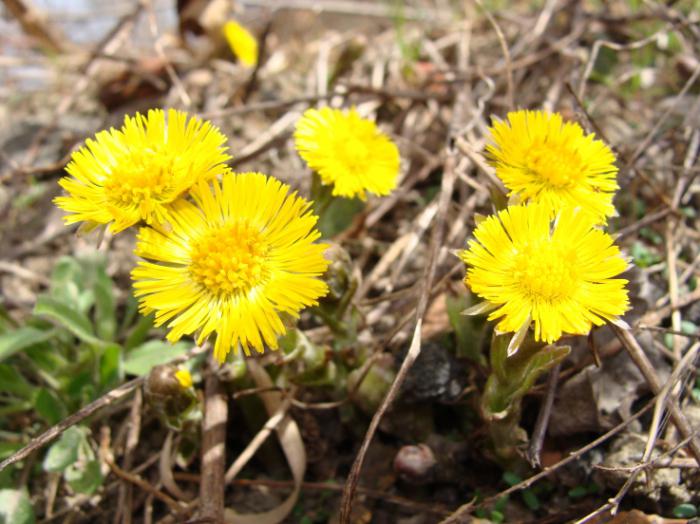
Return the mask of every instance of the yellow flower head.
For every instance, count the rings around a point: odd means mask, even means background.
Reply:
[[[256,65],[258,61],[258,43],[255,37],[244,27],[234,20],[230,20],[225,23],[223,29],[224,35],[232,52],[245,67],[252,67]]]
[[[511,206],[483,220],[474,231],[474,239],[469,241],[468,249],[459,253],[460,258],[469,266],[465,282],[473,292],[486,300],[481,311],[492,311],[488,320],[501,319],[496,328],[502,332],[522,332],[533,320],[535,340],[553,343],[564,334],[587,334],[593,325],[601,325],[608,321],[615,322],[628,308],[628,297],[624,279],[614,278],[626,269],[627,264],[610,235],[595,227],[595,218],[579,208],[563,208],[552,223],[549,207],[539,204]]]
[[[170,222],[173,203],[200,180],[208,180],[228,170],[224,163],[232,158],[226,153],[226,137],[211,123],[194,118],[188,118],[186,113],[170,109],[167,114],[162,110],[150,110],[146,117],[138,113],[133,117],[126,116],[121,130],[100,131],[93,139],[86,140],[86,145],[73,154],[66,170],[69,175],[58,182],[70,195],[55,198],[56,206],[70,213],[64,219],[67,224],[85,221],[89,227],[111,223],[110,229],[116,233],[143,220],[149,224],[162,224]]]
[[[615,158],[609,147],[591,134],[585,135],[583,129],[576,123],[563,121],[561,115],[540,111],[521,110],[509,113],[506,121],[496,122],[491,129],[494,144],[487,147],[491,163],[496,169],[496,173],[513,195],[518,195],[522,201],[541,202],[551,210],[552,216],[564,206],[579,206],[593,214],[599,223],[604,223],[607,217],[616,214],[612,201],[617,188]]]
[[[365,190],[380,195],[387,195],[396,187],[400,161],[398,149],[391,139],[379,130],[374,122],[361,117],[354,108],[346,111],[326,107],[319,109],[308,109],[296,125],[295,140],[297,150],[310,167],[318,173],[323,183],[334,185],[332,194],[336,196],[366,198]]]
[[[327,285],[319,278],[326,270],[328,262],[323,255],[326,245],[313,243],[321,234],[314,228],[318,218],[310,212],[311,203],[289,192],[290,187],[260,173],[231,174],[224,176],[222,184],[215,180],[212,189],[202,181],[190,192],[197,205],[181,199],[174,206],[169,229],[144,227],[139,232],[136,253],[144,258],[132,272],[135,294],[139,298],[142,313],[156,312],[155,323],[159,326],[167,322],[170,329],[167,338],[174,343],[184,335],[199,332],[197,339],[200,344],[213,332],[217,333],[214,356],[222,362],[230,350],[241,346],[247,355],[251,347],[262,353],[265,344],[276,350],[278,336],[286,332],[279,314],[284,313],[297,317],[302,308],[317,304],[317,299],[327,293]]]

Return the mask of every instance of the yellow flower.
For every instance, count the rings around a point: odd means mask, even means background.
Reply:
[[[626,269],[627,264],[610,235],[595,227],[595,218],[579,208],[563,208],[552,223],[549,208],[540,204],[511,206],[483,220],[474,231],[474,239],[469,241],[468,249],[459,253],[460,258],[469,266],[465,282],[473,292],[487,301],[470,313],[491,311],[488,320],[501,319],[497,326],[498,331],[523,334],[533,320],[535,340],[553,343],[564,334],[587,334],[593,325],[601,325],[608,321],[615,322],[628,308],[628,298],[624,279],[614,278]]]
[[[116,233],[143,220],[149,224],[164,224],[169,222],[173,203],[200,180],[208,180],[228,170],[224,163],[232,158],[226,153],[226,137],[212,124],[193,117],[188,120],[186,113],[170,109],[167,114],[162,110],[150,110],[146,117],[138,113],[133,117],[126,116],[122,129],[97,132],[94,140],[88,139],[85,146],[73,154],[66,170],[69,175],[58,182],[70,195],[55,198],[56,206],[70,213],[63,218],[67,224],[85,221],[88,228],[110,223],[110,229]]]
[[[228,20],[225,24],[223,28],[224,35],[232,52],[245,67],[252,67],[256,65],[258,61],[258,44],[256,38],[244,27],[234,20]]]
[[[308,109],[296,125],[295,137],[296,147],[299,153],[312,169],[316,171],[325,185],[334,184],[332,194],[336,196],[366,198],[365,190],[380,195],[387,195],[396,187],[400,161],[398,149],[391,139],[379,130],[373,121],[362,118],[354,108],[346,112],[325,107],[319,110]]]
[[[212,189],[203,181],[190,192],[197,205],[184,200],[178,201],[171,215],[171,229],[143,227],[139,231],[136,254],[144,258],[132,272],[135,291],[144,314],[155,311],[156,326],[168,323],[170,330],[167,337],[172,342],[198,331],[197,342],[201,343],[213,332],[217,333],[213,355],[222,362],[230,350],[241,346],[247,355],[251,347],[262,353],[265,344],[276,350],[278,336],[286,332],[279,314],[287,314],[297,317],[302,308],[317,304],[317,299],[327,293],[327,286],[320,278],[329,264],[323,255],[326,245],[313,243],[321,234],[314,228],[318,218],[310,212],[311,203],[289,192],[290,187],[260,173],[230,174],[224,176],[222,184],[215,180]]]
[[[540,111],[521,110],[509,113],[507,121],[495,122],[491,130],[495,144],[487,147],[491,163],[496,169],[496,174],[510,191],[510,195],[518,195],[522,202],[540,202],[549,207],[553,215],[564,206],[579,206],[595,215],[599,223],[605,223],[606,217],[615,215],[615,209],[612,203],[614,193],[617,189],[615,158],[609,147],[591,134],[585,135],[583,129],[576,123],[563,121],[561,115]]]

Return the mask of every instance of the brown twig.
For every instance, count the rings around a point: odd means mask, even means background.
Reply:
[[[77,411],[32,440],[25,446],[11,455],[0,463],[0,472],[9,466],[24,459],[56,438],[69,428],[87,418],[103,408],[128,395],[145,381],[145,377],[138,377],[114,389]],[[172,360],[170,365],[177,365],[205,351],[208,345],[196,347],[186,355]]]
[[[492,26],[496,34],[503,54],[507,87],[506,98],[506,107],[510,110],[514,110],[514,94],[515,90],[513,77],[511,56],[505,36],[499,25],[491,13],[483,4],[481,0],[474,0],[476,4],[480,7],[489,22]]]
[[[141,390],[137,389],[133,399],[128,422],[128,430],[123,460],[123,471],[130,471],[133,463],[133,454],[138,444],[141,425],[141,413],[143,405],[143,397]],[[122,524],[131,524],[132,518],[133,488],[131,483],[126,483],[120,489],[118,499],[118,511],[122,511],[122,516],[121,520]]]
[[[651,390],[655,395],[660,393],[663,388],[654,368],[641,347],[631,332],[631,331],[612,325],[613,330],[646,380]],[[671,397],[668,406],[672,420],[674,424],[683,438],[687,438],[694,433],[690,424],[673,397]],[[693,456],[700,466],[700,445],[695,439],[691,439],[689,443],[689,447]]]
[[[224,499],[225,487],[224,478],[226,451],[225,443],[226,437],[226,427],[228,416],[228,404],[225,391],[214,369],[217,365],[212,356],[210,372],[205,379],[204,417],[202,423],[202,446],[200,496],[200,506],[199,517],[209,519],[216,524],[224,522]]]
[[[527,453],[527,458],[531,465],[535,468],[540,466],[540,453],[543,445],[554,400],[556,394],[557,384],[561,367],[561,360],[551,369],[549,375],[547,383],[547,390],[538,415]]]
[[[110,468],[113,473],[122,479],[131,483],[137,486],[144,491],[152,495],[163,502],[174,512],[179,513],[185,511],[185,506],[181,504],[173,498],[157,489],[137,475],[124,470],[117,465],[108,457],[103,457],[103,459]]]
[[[23,30],[29,35],[35,38],[44,47],[50,51],[56,53],[65,52],[67,39],[55,26],[50,25],[47,17],[36,9],[28,0],[2,0],[9,13],[18,20]]]

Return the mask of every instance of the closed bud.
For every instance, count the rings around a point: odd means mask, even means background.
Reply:
[[[174,429],[180,429],[187,415],[195,403],[196,399],[192,385],[192,378],[189,371],[170,365],[159,365],[153,367],[147,377],[144,384],[144,394],[147,402],[167,425]]]
[[[420,444],[416,445],[409,445],[401,447],[394,460],[393,467],[396,474],[404,481],[415,484],[422,484],[431,480],[433,475],[433,470],[436,464],[436,459],[430,447],[425,444]]]
[[[347,251],[338,244],[334,243],[330,243],[323,255],[330,263],[324,275],[324,279],[328,285],[329,293],[319,301],[324,303],[340,301],[349,290],[352,279],[352,261]]]

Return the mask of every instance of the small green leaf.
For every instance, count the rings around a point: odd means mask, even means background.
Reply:
[[[681,323],[681,331],[686,334],[690,335],[694,335],[698,333],[698,327],[692,322],[687,320],[683,320]]]
[[[588,492],[587,488],[584,486],[577,486],[568,491],[568,497],[573,499],[577,499],[585,496]]]
[[[121,318],[121,322],[119,326],[119,332],[122,333],[126,332],[131,325],[132,325],[139,315],[138,310],[138,300],[131,294],[129,294],[125,301],[124,307],[123,311],[120,316]]]
[[[537,496],[533,491],[529,490],[523,490],[522,495],[523,500],[530,510],[535,511],[539,509],[541,505]]]
[[[459,358],[468,358],[473,361],[482,365],[486,365],[486,358],[482,351],[482,336],[484,330],[481,328],[484,322],[483,318],[472,317],[462,314],[464,310],[473,305],[469,295],[465,293],[457,296],[446,296],[446,308],[450,324],[455,333],[456,345],[456,353]]]
[[[37,414],[43,418],[49,425],[53,425],[59,422],[67,413],[66,409],[64,405],[53,392],[45,388],[40,388],[37,393],[35,400],[35,407]]]
[[[366,204],[359,199],[351,199],[334,197],[330,197],[332,202],[321,212],[318,224],[318,228],[321,232],[324,238],[331,238],[348,228],[357,214],[364,209]]]
[[[496,510],[492,510],[490,514],[490,519],[493,523],[497,524],[501,524],[504,520],[505,519],[504,514],[500,511]]]
[[[23,447],[24,443],[18,440],[16,441],[0,441],[0,459],[4,459],[8,457]],[[16,437],[19,439],[20,437]]]
[[[190,343],[180,342],[173,344],[159,340],[152,340],[141,345],[128,352],[124,360],[124,371],[127,373],[140,376],[149,372],[153,366],[166,363],[173,359],[186,353],[190,347]]]
[[[113,284],[106,272],[104,266],[101,265],[96,268],[96,279],[94,287],[95,301],[95,322],[98,336],[104,340],[113,341],[116,334],[117,323],[116,316],[116,305],[113,290]]]
[[[698,512],[697,508],[694,504],[688,503],[684,503],[675,507],[672,512],[674,517],[679,518],[693,518],[697,516]]]
[[[80,293],[80,289],[77,283],[82,280],[81,276],[84,276],[84,272],[77,260],[71,257],[62,257],[56,263],[53,270],[51,279],[50,294],[52,298],[61,302],[75,304],[79,299]]]
[[[34,345],[45,341],[54,336],[56,330],[42,330],[31,327],[23,327],[0,336],[0,361],[8,358],[16,353]]]
[[[23,353],[32,363],[45,381],[54,389],[58,389],[60,376],[55,372],[69,365],[68,359],[64,357],[59,340],[55,340],[50,344],[41,344],[27,348]]]
[[[73,490],[79,493],[90,495],[94,493],[102,484],[103,478],[100,468],[100,463],[96,460],[91,460],[84,463],[79,463],[68,466],[64,473],[64,477]]]
[[[0,522],[3,524],[34,524],[35,520],[34,510],[30,500],[25,490],[7,489],[2,489],[0,492]]]
[[[35,387],[29,384],[26,380],[15,367],[4,364],[0,364],[0,392],[3,392],[11,394],[21,398],[30,399],[34,398]]]
[[[495,502],[493,507],[496,511],[503,512],[508,504],[509,498],[508,496],[502,496]]]
[[[100,357],[100,383],[103,389],[105,389],[116,383],[120,380],[122,375],[121,370],[121,364],[122,348],[118,345],[112,344],[107,346]]]
[[[44,315],[57,322],[64,327],[81,340],[88,343],[99,347],[105,344],[95,336],[92,326],[88,318],[82,313],[70,307],[66,304],[48,296],[40,296],[37,300],[34,311],[35,315]]]
[[[503,479],[505,483],[509,486],[512,486],[522,481],[521,477],[515,473],[510,471],[506,471],[503,475]]]
[[[144,342],[148,334],[149,330],[153,328],[153,314],[146,316],[139,316],[138,320],[136,324],[128,335],[124,344],[125,349],[130,350],[138,346]]]
[[[76,404],[81,405],[86,401],[91,401],[94,394],[94,382],[92,373],[88,371],[80,371],[71,375],[70,378],[65,387],[65,392]]]
[[[72,464],[76,462],[78,458],[79,447],[85,439],[85,433],[81,428],[74,426],[65,431],[58,440],[49,449],[43,463],[44,470],[48,472],[57,472],[62,471]]]

